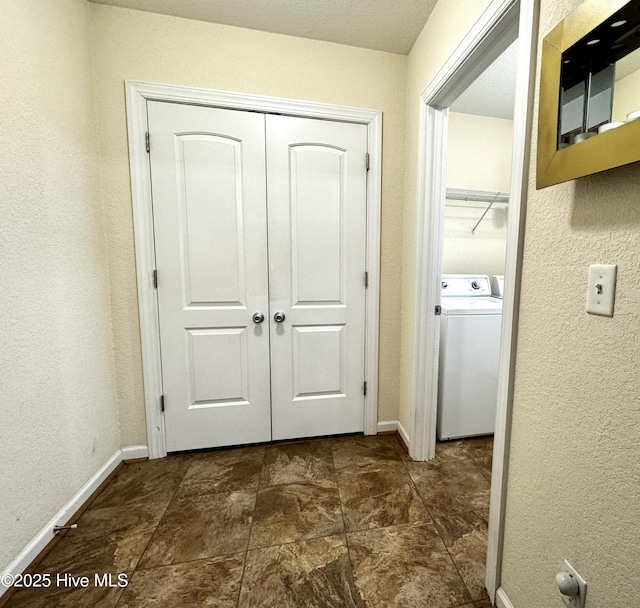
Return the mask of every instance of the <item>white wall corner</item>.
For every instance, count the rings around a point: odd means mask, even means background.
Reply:
[[[408,450],[409,448],[409,451],[411,447],[411,443],[409,434],[403,426],[399,420],[397,423],[397,430],[400,436],[404,442]]]
[[[409,436],[407,432],[402,425],[399,420],[390,420],[386,421],[379,421],[377,424],[377,433],[388,433],[394,431],[398,433],[404,442],[408,449],[410,445]]]
[[[514,604],[510,600],[506,592],[502,586],[496,591],[496,604],[497,608],[515,608]]]
[[[13,561],[0,574],[0,604],[2,596],[8,591],[10,585],[5,585],[5,581],[13,576],[23,573],[40,554],[54,537],[53,527],[67,525],[76,512],[78,512],[100,486],[118,466],[123,461],[123,450],[118,450],[109,459],[33,538]],[[146,446],[132,446],[136,448],[146,448]]]
[[[134,445],[122,448],[122,460],[124,461],[140,459],[144,458],[148,458],[149,454],[149,450],[147,445]]]

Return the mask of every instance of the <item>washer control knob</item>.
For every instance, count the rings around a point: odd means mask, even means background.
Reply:
[[[471,286],[474,290],[479,290],[480,288],[480,284],[476,281],[472,281]]]
[[[448,283],[446,281],[442,281],[441,287],[443,288],[441,289],[446,289],[448,287]]]

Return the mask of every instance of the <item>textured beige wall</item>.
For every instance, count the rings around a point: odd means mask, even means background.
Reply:
[[[567,558],[589,583],[587,602],[588,608],[626,608],[639,605],[640,585],[640,545],[638,531],[640,512],[640,288],[638,270],[640,266],[640,163],[616,169],[538,191],[534,190],[535,160],[532,167],[527,216],[515,389],[505,533],[503,584],[515,608],[562,607],[553,578]],[[619,265],[614,318],[594,317],[585,312],[588,264],[611,263]],[[580,3],[576,0],[542,0],[541,5],[541,38]]]
[[[402,219],[403,190],[406,56],[399,55],[99,5],[90,5],[95,76],[95,104],[101,150],[101,188],[105,203],[119,399],[123,444],[146,442],[144,410],[126,129],[124,79],[132,79],[293,98],[383,110],[384,147],[382,203],[382,249],[379,419],[397,419],[400,363],[400,323],[398,313],[401,307]]]
[[[447,148],[447,188],[482,190],[492,192],[508,192],[510,188],[511,159],[513,138],[513,120],[459,113],[450,112]],[[495,203],[472,235],[471,231],[487,208],[488,203],[447,200],[445,208],[443,267],[443,273],[504,274],[507,229],[508,207],[503,203]]]
[[[471,231],[485,211],[488,203],[456,201],[448,201],[445,212],[442,270],[443,274],[469,274],[504,275],[507,228],[507,208],[505,204],[497,203],[488,211],[473,235]]]
[[[4,569],[36,534],[120,446],[115,399],[115,377],[102,213],[94,185],[97,161],[91,116],[92,101],[86,18],[87,8],[84,0],[3,0],[0,23],[0,107],[0,214],[3,224],[0,251],[2,286],[0,293],[0,333],[3,342],[0,351],[0,505],[0,571]]]
[[[470,189],[508,192],[510,188],[511,159],[513,138],[513,120],[460,113],[450,112],[448,129],[446,183],[448,188]]]
[[[399,420],[407,432],[411,435],[413,424],[411,409],[413,342],[415,337],[413,320],[415,292],[416,218],[417,164],[420,95],[458,45],[465,35],[489,4],[489,0],[467,0],[463,3],[452,0],[440,0],[431,15],[408,57],[405,138],[405,201],[403,229],[402,282],[402,315]]]

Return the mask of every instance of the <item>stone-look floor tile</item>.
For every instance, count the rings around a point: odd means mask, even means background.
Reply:
[[[251,549],[341,533],[345,530],[337,488],[329,488],[312,484],[287,484],[263,488],[258,493],[254,514],[249,547]]]
[[[346,534],[356,587],[369,608],[447,608],[472,601],[435,527],[432,523],[404,525]]]
[[[338,477],[338,485],[347,531],[354,531],[420,521],[432,521],[406,470],[403,463],[383,465],[377,469],[352,471],[348,469],[341,471]]]
[[[49,569],[68,570],[74,574],[118,572],[137,566],[127,590],[109,588],[26,590],[14,594],[6,608],[86,608],[129,608],[174,606],[235,607],[242,575],[242,554],[251,542],[240,602],[242,608],[272,605],[285,608],[298,606],[378,608],[445,607],[490,608],[484,599],[480,569],[484,563],[489,487],[491,437],[452,442],[430,463],[414,463],[400,448],[395,437],[353,436],[174,456],[160,460],[126,465],[84,514],[79,529],[69,533],[50,554]],[[451,556],[410,491],[406,469],[438,524]],[[352,564],[346,548],[343,533],[343,507]],[[151,540],[143,558],[138,558],[151,533]],[[357,575],[354,587],[351,565]],[[365,529],[371,526],[388,526],[381,529]]]
[[[469,445],[468,449],[469,455],[471,458],[487,456],[491,456],[493,454],[494,442],[494,436],[490,434],[490,436],[471,438],[467,440]]]
[[[445,461],[460,460],[468,458],[467,447],[465,440],[452,440],[450,441],[439,441],[436,443],[435,456],[433,463]]]
[[[189,467],[191,455],[177,455],[155,460],[129,464],[125,464],[115,477],[92,503],[88,509],[93,509],[126,505],[143,504],[151,502],[168,504]]]
[[[259,483],[265,452],[265,446],[250,447],[215,451],[193,455],[190,466],[177,491],[176,496],[184,496],[250,489],[257,489]]]
[[[489,504],[490,485],[473,462],[469,460],[459,460],[461,461],[442,462],[434,464],[428,463],[407,463],[407,467],[426,506],[432,516],[488,508]]]
[[[360,436],[343,439],[333,440],[333,452],[335,467],[338,472],[348,468],[352,470],[361,469],[374,469],[384,464],[402,462],[402,454],[395,436],[382,435],[384,436]]]
[[[493,447],[493,436],[487,436],[467,439],[437,442],[436,447],[436,460],[441,461],[461,460],[467,458],[484,458],[492,455]]]
[[[301,608],[367,608],[359,596],[355,588],[345,540],[343,536],[331,536],[249,551],[239,600],[238,608]]]
[[[89,587],[85,588],[80,587],[72,589],[61,586],[55,586],[55,576],[53,586],[47,589],[27,589],[16,592],[3,607],[6,608],[114,608],[123,592],[123,588],[113,587],[95,587],[93,578]]]
[[[479,600],[486,597],[485,582],[485,572],[487,537],[488,526],[486,521],[473,512],[468,512],[435,517],[434,522],[451,556],[471,595],[472,599]]]
[[[310,441],[271,445],[267,447],[264,467],[261,482],[261,486],[268,486],[295,483],[310,483],[335,487],[336,483],[331,443],[323,440]]]
[[[129,585],[124,592],[116,608],[236,608],[244,566],[244,554],[239,554],[234,556],[220,557],[139,571],[135,572]]]
[[[409,452],[408,445],[404,441],[400,435],[396,433],[389,434],[396,440],[398,445],[401,457],[409,457]]]
[[[87,510],[78,521],[78,528],[69,530],[43,559],[39,566],[40,572],[69,573],[74,575],[87,574],[117,573],[132,570],[136,567],[163,514],[166,507],[164,503],[158,504],[150,504]]]
[[[490,510],[488,509],[477,509],[478,510],[475,510],[476,515],[477,515],[481,518],[488,524],[489,520]]]
[[[234,492],[182,497],[176,497],[170,504],[140,562],[139,568],[146,568],[195,560],[245,551],[248,543],[255,500],[256,492],[248,489]]]
[[[476,457],[472,458],[472,460],[486,479],[491,482],[492,469],[492,465],[493,461],[491,455],[487,456],[481,457]]]

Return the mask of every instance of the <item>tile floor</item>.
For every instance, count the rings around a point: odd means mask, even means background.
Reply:
[[[77,530],[70,531],[43,560],[37,571],[91,576],[89,588],[52,587],[44,590],[22,590],[15,593],[5,608],[59,608],[303,608],[489,608],[483,583],[490,483],[492,438],[481,438],[439,444],[435,461],[415,464],[402,450],[394,436],[355,436],[303,441],[172,456],[165,459],[125,465],[82,516]],[[127,588],[94,586],[94,573],[107,574],[126,573],[130,579]]]

